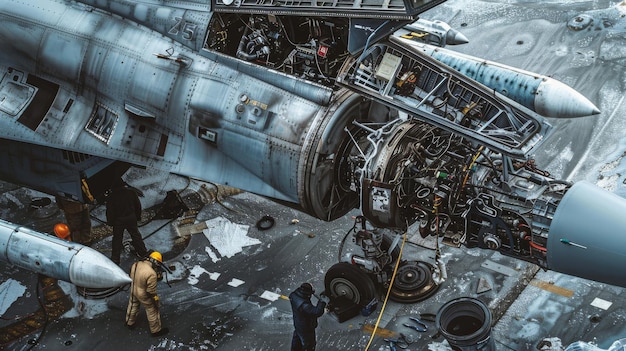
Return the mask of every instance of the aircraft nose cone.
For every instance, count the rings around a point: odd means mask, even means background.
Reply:
[[[572,88],[563,83],[551,78],[547,78],[538,86],[535,99],[535,111],[540,114],[547,117],[568,118],[596,115],[601,112],[594,104],[581,94]]]
[[[88,288],[108,288],[122,286],[131,283],[130,276],[117,265],[99,252],[89,247],[82,247],[76,254],[71,261],[69,270],[70,280],[75,285]]]
[[[468,39],[465,35],[458,31],[454,29],[450,29],[447,34],[446,37],[446,44],[449,45],[458,45],[462,44],[469,43]]]
[[[548,268],[560,272],[619,286],[626,287],[626,276],[623,272],[626,262],[626,256],[623,251],[626,246],[626,236],[624,232],[626,225],[626,199],[605,190],[587,181],[576,182],[567,192],[558,206],[549,229],[547,248],[547,258]]]

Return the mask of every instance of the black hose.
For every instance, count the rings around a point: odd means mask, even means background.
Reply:
[[[153,235],[160,230],[175,220],[177,218],[173,218],[167,221],[167,222],[163,224],[152,232],[144,237],[141,238],[144,239],[144,240]]]
[[[88,299],[95,300],[107,298],[116,294],[121,291],[125,291],[124,286],[105,289],[93,289],[82,287],[76,286],[76,290],[78,294]]]
[[[261,231],[267,230],[271,228],[275,225],[275,220],[272,216],[266,215],[260,218],[256,223],[256,228]]]
[[[364,230],[365,228],[365,220],[363,216],[357,216],[355,219],[353,227],[350,229],[348,231],[343,238],[339,246],[338,253],[338,262],[341,262],[341,257],[344,246],[346,241],[348,237],[351,233],[356,232],[357,224],[360,220],[361,222]]]

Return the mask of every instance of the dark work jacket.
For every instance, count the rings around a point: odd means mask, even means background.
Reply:
[[[142,209],[140,201],[136,192],[128,187],[118,187],[113,188],[106,201],[106,214],[107,224],[112,225],[122,222],[126,222],[130,220],[139,221],[141,220],[141,215]]]
[[[317,318],[324,314],[324,310],[326,303],[322,301],[318,301],[317,307],[313,305],[310,299],[310,295],[303,292],[301,288],[299,288],[292,292],[289,296],[292,308],[294,326],[297,332],[307,332],[314,331],[318,324],[317,322]]]

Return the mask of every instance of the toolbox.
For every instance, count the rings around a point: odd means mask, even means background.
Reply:
[[[337,298],[333,299],[330,305],[330,313],[340,324],[360,314],[362,308],[357,304],[353,302],[349,299],[342,296]]]

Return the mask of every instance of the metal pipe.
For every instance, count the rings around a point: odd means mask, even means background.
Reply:
[[[462,297],[448,301],[442,306],[437,313],[435,323],[439,331],[449,343],[453,350],[458,351],[496,351],[495,342],[491,335],[491,313],[485,304],[478,299],[466,297]]]

